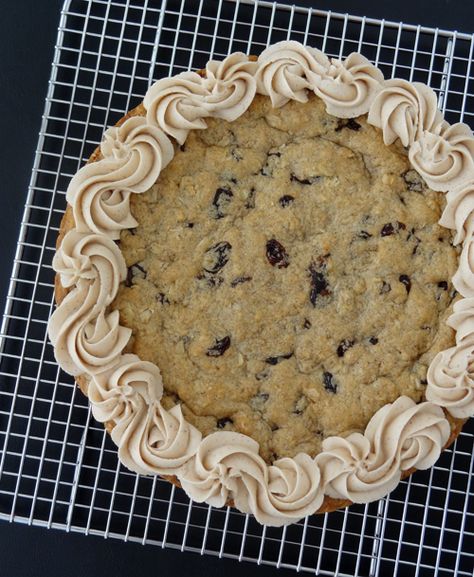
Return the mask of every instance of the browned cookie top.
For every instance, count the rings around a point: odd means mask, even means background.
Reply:
[[[362,429],[381,406],[404,394],[419,402],[423,396],[427,366],[434,355],[454,342],[451,329],[443,322],[454,295],[450,280],[457,267],[457,252],[452,246],[450,232],[437,224],[444,204],[444,194],[430,191],[410,165],[402,146],[384,146],[379,130],[367,124],[364,118],[343,121],[327,114],[321,101],[312,95],[307,105],[293,102],[274,110],[268,98],[256,97],[249,110],[234,123],[210,119],[207,131],[194,131],[151,190],[132,196],[132,212],[140,226],[121,235],[120,246],[130,271],[113,306],[120,311],[121,323],[134,329],[129,349],[161,367],[165,389],[163,404],[168,407],[180,400],[186,418],[205,434],[221,429],[239,431],[256,439],[267,462],[302,451],[315,455],[325,437]]]

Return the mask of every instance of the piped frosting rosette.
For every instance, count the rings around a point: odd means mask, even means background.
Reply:
[[[93,415],[99,422],[112,424],[111,438],[117,445],[120,459],[125,466],[134,471],[144,474],[155,474],[172,475],[195,454],[201,440],[201,432],[184,420],[179,404],[167,412],[160,403],[163,391],[162,380],[158,367],[152,363],[140,360],[136,355],[128,354],[122,356],[114,368],[93,377],[88,388],[88,395],[91,402]]]
[[[385,82],[383,87],[376,96],[370,108],[368,122],[381,129],[385,145],[391,145],[398,137],[404,147],[408,147],[421,136],[424,130],[432,131],[442,120],[442,116],[437,106],[437,98],[435,93],[430,87],[418,82],[412,83],[402,79],[390,79]]]
[[[151,86],[144,98],[144,105],[147,111],[146,121],[151,125],[159,126],[162,130],[172,137],[180,144],[184,143],[190,130],[195,129],[203,129],[207,127],[205,120],[207,113],[203,105],[207,91],[203,85],[201,76],[194,72],[184,72],[173,77],[160,79]]]
[[[323,502],[324,495],[320,481],[320,472],[316,463],[309,455],[301,454],[292,459],[287,458],[279,459],[269,467],[259,455],[259,445],[253,439],[241,434],[230,432],[218,432],[204,438],[194,458],[188,462],[179,475],[180,482],[187,493],[193,500],[221,507],[231,500],[241,512],[252,513],[261,524],[276,526],[292,523],[317,510]]]
[[[456,341],[459,343],[474,333],[474,297],[459,300],[454,304],[453,311],[446,323],[456,331]]]
[[[217,506],[230,503],[268,525],[289,524],[321,508],[325,495],[362,504],[384,496],[396,486],[405,470],[430,468],[450,437],[450,426],[441,407],[462,420],[474,413],[474,250],[472,243],[474,228],[474,139],[466,124],[448,125],[437,110],[435,93],[424,85],[397,79],[384,81],[382,73],[360,54],[351,54],[344,60],[330,59],[318,50],[288,40],[265,49],[256,62],[240,52],[207,64],[205,73],[186,72],[156,82],[143,98],[147,116],[133,116],[105,132],[100,159],[83,167],[72,179],[66,195],[74,214],[75,228],[65,235],[52,264],[63,286],[69,291],[49,321],[49,333],[59,365],[73,376],[86,375],[93,416],[108,426],[122,462],[131,470],[144,474],[175,475],[191,498]],[[322,452],[314,458],[304,453],[268,464],[260,457],[258,444],[248,436],[222,431],[204,437],[184,417],[179,404],[166,411],[160,403],[163,387],[158,366],[123,352],[132,331],[120,325],[118,312],[109,309],[126,274],[126,265],[116,241],[122,230],[138,226],[130,210],[130,194],[146,192],[156,181],[162,169],[171,161],[175,150],[171,139],[182,145],[190,130],[205,130],[208,117],[233,121],[247,110],[257,92],[268,96],[275,108],[292,100],[305,103],[313,92],[323,100],[329,113],[343,119],[368,113],[368,121],[381,130],[387,146],[399,140],[407,148],[411,163],[432,189],[448,191],[447,206],[439,223],[456,231],[455,243],[463,243],[459,268],[452,282],[465,299],[457,301],[448,323],[457,331],[456,346],[438,354],[428,370],[427,402],[416,404],[405,396],[375,412],[364,433],[324,439]]]
[[[68,232],[53,260],[53,267],[59,275],[64,287],[73,287],[50,318],[49,325],[49,332],[57,361],[64,370],[75,376],[86,373],[92,375],[109,368],[116,363],[131,334],[131,329],[119,326],[119,311],[107,312],[107,308],[116,296],[119,284],[126,276],[126,266],[118,246],[107,235],[82,233],[74,229]]]
[[[470,223],[474,209],[474,178],[458,187],[455,187],[449,190],[446,196],[446,205],[439,223],[443,226],[451,229],[455,231],[454,244],[459,244],[469,236],[468,231],[470,227]]]
[[[458,187],[451,189],[447,194],[447,204],[440,220],[440,224],[456,231],[454,239],[454,244],[463,244],[458,269],[453,278],[453,283],[457,291],[464,297],[474,297],[474,239],[473,235],[474,231],[474,180],[471,180],[466,183]]]
[[[431,467],[437,460],[450,435],[450,427],[441,408],[431,403],[416,404],[410,398],[402,396],[392,403],[377,411],[368,424],[364,434],[354,433],[345,438],[331,437],[323,440],[323,451],[315,458],[321,469],[326,493],[332,497],[348,499],[355,503],[365,503],[378,499],[392,491],[400,481],[401,473],[412,468],[423,469]]]
[[[318,50],[293,41],[287,41],[272,45],[261,53],[258,59],[258,68],[256,73],[257,89],[259,93],[270,97],[273,107],[277,108],[282,106],[292,99],[300,102],[308,102],[307,90],[312,88],[316,79],[321,77],[328,69],[330,64],[327,56]]]
[[[409,152],[409,159],[412,165],[424,179],[430,188],[439,191],[446,191],[451,190],[469,180],[474,178],[474,140],[470,127],[462,123],[451,125],[444,121],[431,130],[424,130],[419,137],[411,146]]]
[[[212,60],[207,63],[205,77],[193,72],[185,72],[173,77],[159,80],[150,88],[144,98],[144,105],[147,110],[146,120],[151,126],[156,126],[177,140],[180,144],[184,143],[188,134],[191,129],[205,129],[207,125],[204,119],[210,117],[222,118],[228,121],[233,121],[244,113],[250,105],[256,92],[256,84],[255,75],[257,64],[241,53],[233,53],[221,62]]]
[[[120,237],[120,231],[138,225],[130,212],[129,199],[131,193],[140,193],[149,189],[156,181],[161,171],[170,161],[174,153],[172,143],[162,130],[148,124],[145,118],[138,116],[127,119],[120,127],[113,127],[107,130],[100,148],[103,157],[100,161],[88,164],[78,171],[71,181],[66,194],[67,201],[72,206],[76,229],[80,232],[96,232],[105,234],[116,240]]]
[[[471,332],[456,344],[456,346],[441,352],[435,357],[430,366],[427,375],[428,385],[426,391],[426,398],[432,402],[447,409],[454,417],[462,419],[470,417],[474,414],[474,334]],[[472,318],[472,313],[469,309],[461,312],[466,313]],[[460,313],[459,308],[456,313]],[[463,315],[465,320],[467,315]]]
[[[353,118],[367,113],[375,97],[381,89],[384,78],[382,72],[368,61],[365,57],[357,53],[352,53],[345,60],[333,59],[325,74],[315,78],[312,87],[315,93],[325,102],[327,112],[340,118]]]
[[[276,44],[263,51],[258,60],[259,66],[257,77],[258,92],[269,96],[274,107],[284,106],[290,99],[305,103],[308,99],[307,90],[313,91],[325,102],[328,113],[343,118],[355,117],[367,112],[374,98],[382,86],[383,74],[364,57],[356,53],[350,54],[344,61],[337,59],[330,60],[321,52],[313,48],[304,46],[296,42],[287,41]]]

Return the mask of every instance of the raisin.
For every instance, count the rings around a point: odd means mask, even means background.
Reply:
[[[279,203],[282,208],[285,208],[289,206],[294,201],[294,197],[290,195],[284,195],[279,199]]]
[[[337,132],[341,131],[343,128],[347,128],[354,131],[359,131],[361,127],[361,126],[358,122],[351,118],[345,121],[341,119],[338,122],[337,126],[335,129],[336,133]]]
[[[399,277],[399,281],[405,286],[407,294],[410,292],[411,288],[411,281],[408,275],[400,275]]]
[[[361,126],[359,123],[352,118],[351,118],[347,121],[346,125],[348,129],[356,131],[360,130]]]
[[[220,286],[224,281],[223,277],[219,276],[210,276],[209,273],[200,273],[197,277],[197,279],[201,281],[205,281],[206,285],[212,288]]]
[[[231,425],[233,424],[233,420],[229,417],[223,417],[225,418],[218,419],[217,422],[217,428],[221,429],[225,428],[227,424]]]
[[[139,276],[142,278],[146,278],[147,274],[146,270],[140,265],[137,262],[129,267],[127,271],[127,275],[125,281],[125,286],[129,288],[133,285],[133,279],[137,274],[138,273],[143,273]]]
[[[156,297],[158,301],[162,304],[170,304],[170,302],[167,296],[163,292],[159,292],[161,293],[158,293],[157,297]]]
[[[308,178],[301,178],[296,175],[292,172],[290,175],[290,181],[294,182],[298,182],[300,184],[305,185],[309,185],[313,184],[322,178],[321,176],[312,176]]]
[[[248,282],[252,280],[252,277],[250,276],[240,276],[231,281],[231,287],[235,287],[240,284],[242,284]]]
[[[285,248],[284,248],[282,244],[275,239],[270,239],[266,244],[266,256],[269,263],[273,266],[277,266],[277,268],[285,268],[289,266],[289,258]]]
[[[146,277],[147,273],[143,266],[139,265],[141,264],[135,263],[137,264],[132,265],[132,268],[135,268],[139,271],[144,275],[144,279]]]
[[[279,426],[274,423],[272,423],[269,425],[272,432],[273,432],[279,429]]]
[[[311,273],[311,284],[310,297],[310,301],[315,307],[318,296],[327,296],[331,294],[328,288],[328,284],[323,274],[323,273],[312,270]]]
[[[221,270],[225,266],[229,260],[232,247],[230,243],[226,241],[221,241],[207,250],[205,255],[204,270],[209,273],[214,274]]]
[[[266,371],[261,371],[255,375],[255,377],[257,381],[261,381],[267,379],[269,375],[270,374]]]
[[[382,286],[380,289],[379,294],[385,294],[391,291],[391,285],[388,283],[384,281],[382,282]]]
[[[307,320],[305,317],[304,321],[303,326],[306,330],[307,329],[311,328],[312,325],[308,318]]]
[[[407,236],[407,240],[409,240],[414,239],[415,245],[412,251],[412,255],[414,255],[417,253],[418,247],[421,242],[421,240],[416,236],[415,232],[415,228],[411,228],[411,229]]]
[[[323,374],[323,378],[324,388],[329,392],[333,393],[333,394],[337,393],[338,384],[334,381],[334,377],[332,373],[325,371]]]
[[[362,230],[358,233],[358,237],[362,239],[367,239],[372,237],[372,234],[364,230]]]
[[[327,258],[331,255],[327,254],[320,257],[315,261],[312,262],[309,267],[309,274],[311,279],[310,284],[310,293],[309,298],[314,307],[319,296],[323,297],[331,295],[331,291],[328,282],[324,274],[327,267]]]
[[[337,353],[338,357],[343,357],[346,351],[354,345],[354,341],[348,340],[349,339],[344,339],[339,345],[337,348]]]
[[[406,186],[409,191],[422,192],[423,188],[423,183],[421,178],[415,170],[411,169],[401,174],[402,177],[405,182]]]
[[[416,236],[415,234],[415,230],[413,227],[407,237],[407,241],[408,240],[414,239],[415,245],[412,251],[412,255],[414,255],[417,253],[420,242],[421,244],[421,239]]]
[[[209,278],[207,279],[209,286],[213,287],[217,287],[221,285],[222,284],[224,280],[223,278],[218,276],[219,277],[215,277]]]
[[[137,235],[136,234],[136,232],[137,228],[130,228],[132,229],[128,229],[129,233],[133,236]]]
[[[216,339],[214,345],[207,350],[206,355],[210,357],[218,357],[223,355],[227,351],[230,346],[231,342],[230,336],[226,336],[221,339]]]
[[[370,344],[375,345],[378,343],[378,338],[376,337],[370,337],[369,340]]]
[[[401,230],[402,230],[406,229],[406,225],[401,222],[397,221],[393,223],[387,223],[382,227],[381,232],[381,236],[383,237],[392,235],[397,233]]]
[[[226,214],[226,210],[228,205],[233,197],[233,193],[231,189],[227,187],[220,187],[216,190],[212,204],[214,208],[214,218],[217,219],[223,218]]]
[[[247,209],[251,209],[255,208],[255,192],[256,192],[254,187],[252,187],[249,192],[246,199],[245,206]]]
[[[388,223],[384,225],[381,231],[381,235],[382,237],[387,236],[394,234],[395,231],[393,225],[390,223]]]
[[[442,281],[438,282],[437,286],[443,290],[446,291],[448,290],[448,285],[447,281]]]
[[[276,365],[282,361],[291,358],[294,354],[292,352],[285,354],[271,357],[267,357],[265,360],[266,363],[272,365]]]

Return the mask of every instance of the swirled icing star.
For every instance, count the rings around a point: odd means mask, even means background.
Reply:
[[[446,196],[446,205],[439,223],[443,226],[455,230],[456,234],[453,240],[454,244],[458,244],[463,241],[466,236],[466,232],[469,227],[468,222],[472,219],[474,208],[474,180],[470,180],[465,183],[449,190]]]
[[[424,179],[430,188],[439,191],[449,190],[469,180],[474,178],[474,140],[471,129],[465,124],[461,123],[450,125],[444,120],[430,131],[426,130],[414,141],[409,150],[409,159],[412,165]]]
[[[101,148],[103,159],[85,166],[76,173],[69,185],[66,197],[72,207],[76,228],[80,232],[98,232],[109,235],[113,240],[119,238],[121,230],[134,227],[138,224],[131,214],[129,203],[130,193],[143,193],[155,183],[161,170],[168,164],[174,153],[172,143],[161,130],[147,123],[146,119],[140,116],[128,118],[120,127],[112,127],[105,133]]]
[[[179,476],[183,488],[192,499],[198,502],[206,502],[215,506],[223,506],[229,499],[233,499],[236,507],[244,512],[250,512],[263,524],[278,526],[294,522],[318,509],[322,502],[323,496],[319,480],[320,476],[318,467],[308,455],[298,455],[293,459],[280,459],[269,467],[258,453],[258,444],[252,439],[242,434],[230,432],[213,433],[203,440],[194,459],[188,461]]]
[[[437,106],[437,98],[435,92],[429,87],[424,84],[416,82],[411,83],[403,79],[391,79],[384,82],[383,88],[376,96],[370,107],[368,118],[368,122],[381,129],[383,134],[384,144],[389,145],[399,138],[404,147],[408,147],[426,131],[432,131],[442,120],[442,115]]]
[[[184,420],[179,404],[167,411],[161,406],[160,401],[163,391],[161,376],[157,366],[149,362],[141,361],[136,355],[128,354],[122,356],[117,364],[111,369],[94,376],[88,387],[88,395],[91,401],[93,415],[99,422],[110,422],[113,426],[111,436],[118,448],[120,460],[131,470],[144,474],[175,474],[183,464],[193,456],[197,449],[201,440],[201,432]]]
[[[456,418],[467,418],[474,415],[474,335],[467,336],[454,347],[438,353],[430,365],[427,375],[428,385],[426,391],[426,398],[440,406],[445,407]]]
[[[331,59],[331,64],[323,75],[313,77],[312,89],[325,102],[328,113],[341,118],[352,118],[367,113],[374,99],[381,88],[384,78],[380,70],[373,65],[363,56],[357,53],[352,53],[343,61],[336,59]]]
[[[329,67],[329,59],[320,51],[293,41],[284,41],[273,45],[261,53],[258,59],[258,69],[256,74],[257,90],[260,94],[268,95],[274,107],[280,107],[292,100],[305,103],[308,99],[307,90],[312,89],[315,79],[320,77]]]
[[[432,403],[415,404],[409,397],[401,396],[394,403],[386,405],[375,413],[367,426],[364,434],[354,433],[345,438],[331,437],[323,440],[323,451],[315,458],[321,469],[326,493],[332,497],[348,499],[356,503],[365,503],[378,499],[392,491],[400,480],[401,472],[412,468],[425,469],[433,465],[449,437],[450,427],[441,409]]]

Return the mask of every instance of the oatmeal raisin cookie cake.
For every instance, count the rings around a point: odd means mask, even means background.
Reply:
[[[221,62],[210,61],[202,73],[186,72],[154,83],[142,103],[106,132],[100,147],[72,180],[54,262],[58,307],[50,320],[49,331],[59,365],[74,376],[91,403],[95,418],[106,424],[124,465],[138,473],[163,475],[183,487],[191,498],[218,506],[230,503],[268,525],[290,524],[309,514],[379,499],[415,469],[428,469],[459,433],[465,419],[474,413],[471,361],[474,349],[474,277],[471,263],[474,139],[466,124],[448,125],[437,108],[435,93],[425,85],[397,79],[384,80],[381,71],[356,52],[341,62],[294,41],[269,46],[257,59],[235,52]]]

